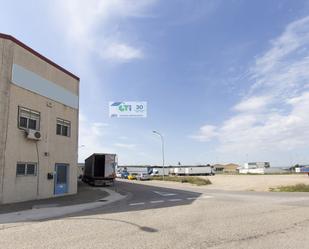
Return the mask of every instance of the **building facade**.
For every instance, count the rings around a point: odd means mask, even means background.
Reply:
[[[233,173],[238,173],[238,170],[240,166],[238,164],[230,163],[228,164],[214,164],[213,166],[217,174],[218,173],[230,173],[235,174]]]
[[[236,173],[238,172],[238,168],[241,167],[237,164],[231,163],[224,165],[223,173]]]
[[[35,51],[11,36],[0,33],[0,203],[9,203],[37,199],[48,198],[60,195],[73,194],[77,192],[77,169],[79,97],[79,78]]]
[[[244,174],[263,174],[267,173],[267,172],[270,167],[270,163],[268,162],[247,162],[249,163],[245,163],[243,167],[239,169],[239,173]]]

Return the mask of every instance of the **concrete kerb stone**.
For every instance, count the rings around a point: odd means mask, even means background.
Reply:
[[[105,191],[110,195],[103,199],[105,201],[99,200],[94,202],[82,204],[65,206],[57,207],[50,207],[35,209],[26,210],[22,211],[3,214],[0,214],[0,224],[3,225],[11,223],[26,222],[37,221],[45,219],[60,217],[65,215],[83,211],[98,208],[116,201],[118,201],[126,197],[126,196],[120,194],[109,189],[103,188],[105,189],[101,189]]]

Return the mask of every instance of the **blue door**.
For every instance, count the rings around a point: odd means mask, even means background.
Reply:
[[[60,164],[60,163],[55,165],[55,173],[56,171],[55,178],[55,191],[54,189],[55,195],[61,194],[64,194],[68,192],[68,164]]]

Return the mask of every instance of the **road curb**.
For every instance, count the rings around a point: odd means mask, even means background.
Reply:
[[[36,209],[30,209],[22,211],[3,214],[0,214],[0,223],[3,227],[6,224],[22,222],[27,222],[36,221],[53,218],[59,217],[70,214],[88,210],[98,208],[111,203],[118,201],[127,197],[116,192],[110,189],[102,188],[102,191],[106,191],[109,195],[105,198],[89,203],[73,205],[57,207],[51,207]]]

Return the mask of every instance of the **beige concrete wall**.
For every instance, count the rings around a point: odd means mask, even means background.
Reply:
[[[237,171],[237,167],[235,166],[225,166],[223,170],[223,172],[228,173],[238,172]]]
[[[23,48],[16,44],[14,44],[14,63],[15,63],[31,71],[48,80],[53,82],[74,93],[79,96],[79,86],[78,81],[55,67],[52,66],[48,63],[39,58],[27,50]]]
[[[7,139],[5,155],[4,185],[2,203],[8,203],[43,198],[54,197],[54,180],[47,180],[47,174],[54,172],[56,163],[65,163],[69,164],[69,184],[68,194],[74,194],[77,190],[77,171],[76,167],[77,163],[78,137],[78,110],[56,102],[10,83],[10,96]],[[76,94],[79,92],[79,82],[76,80],[15,44],[14,49],[14,58],[12,63],[18,64],[48,80],[59,85]],[[25,138],[25,131],[18,128],[18,106],[22,106],[37,111],[41,113],[40,122],[40,131],[42,135],[42,140],[37,142]],[[38,156],[39,156],[38,176],[16,176],[16,162],[38,162]],[[68,137],[56,135],[56,118],[61,118],[71,122],[71,136]],[[52,107],[47,106],[47,102],[52,103]],[[48,152],[48,157],[43,153]],[[38,155],[37,153],[36,143],[38,147]]]

